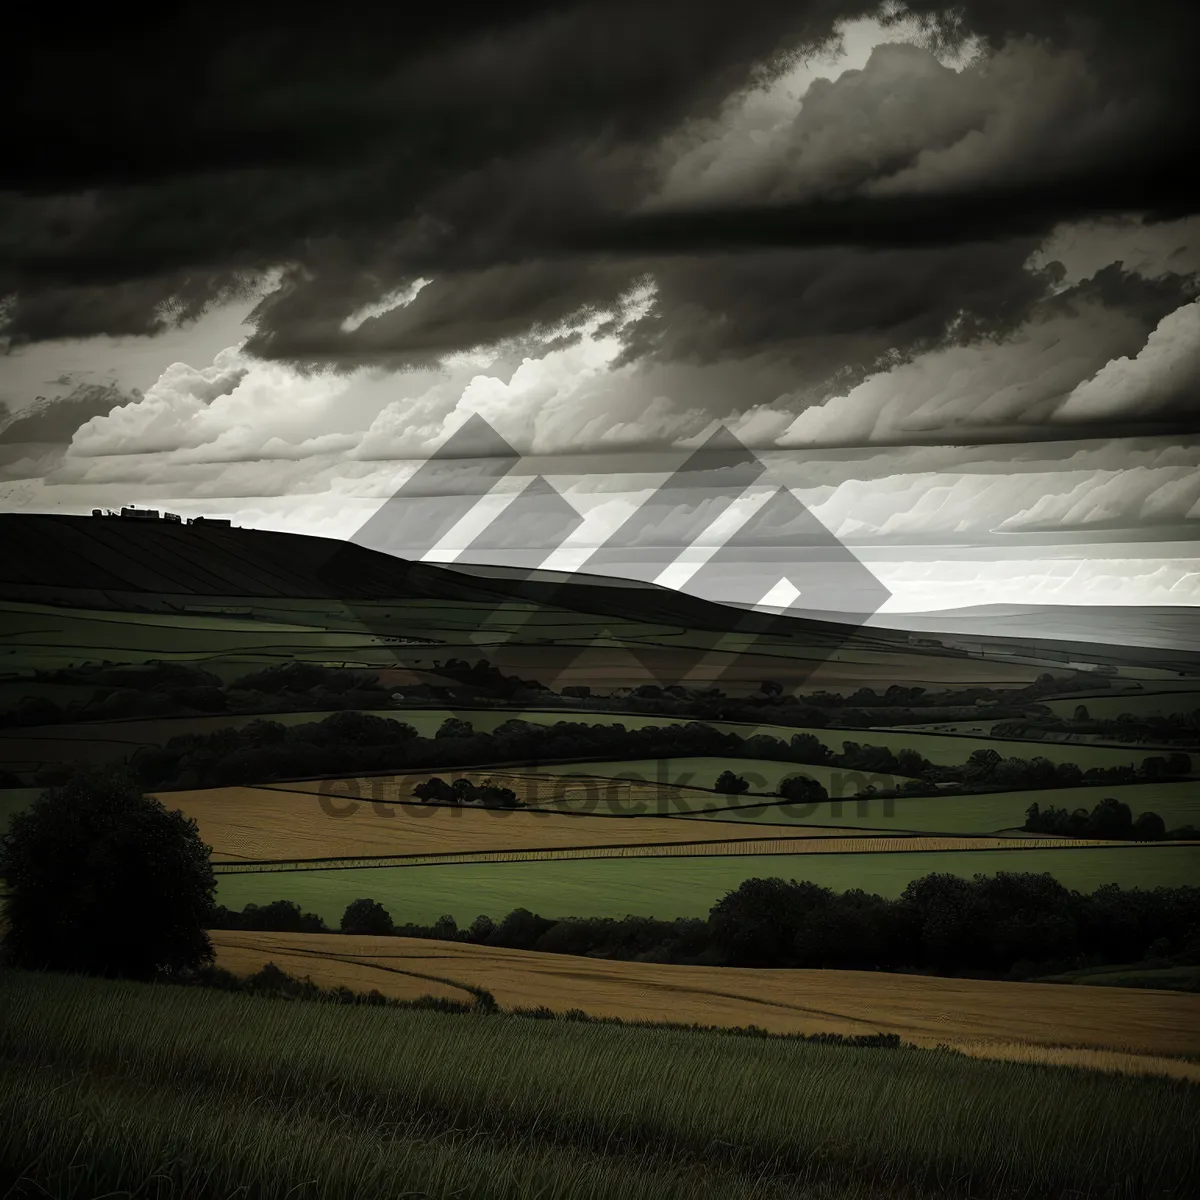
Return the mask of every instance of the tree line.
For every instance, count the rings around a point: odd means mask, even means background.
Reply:
[[[1200,963],[1200,887],[1126,889],[1108,884],[1089,894],[1069,890],[1050,874],[1002,873],[969,879],[938,872],[912,881],[898,898],[890,899],[858,889],[837,892],[810,882],[775,878],[750,878],[715,903],[707,918],[662,920],[646,917],[553,919],[519,907],[498,921],[484,914],[462,929],[449,914],[431,925],[398,923],[379,901],[362,897],[347,906],[339,926],[342,933],[441,939],[504,948],[648,962],[768,968],[829,968],[932,972],[1022,978],[1081,967],[1146,960]],[[304,932],[325,931],[321,918],[290,901],[236,912],[221,907],[214,913],[212,928]]]
[[[1087,734],[1127,743],[1140,742],[1162,745],[1194,746],[1200,743],[1200,707],[1165,714],[1141,714],[1128,712],[1111,719],[1090,717],[1086,705],[1076,705],[1073,717],[1058,716],[1051,712],[1039,713],[1000,721],[992,727],[995,736],[1023,739],[1037,738],[1047,734],[1066,733]]]
[[[643,917],[555,919],[519,907],[497,922],[484,914],[463,931],[449,915],[429,926],[398,924],[380,902],[366,897],[347,905],[339,925],[345,933],[396,934],[550,952],[660,962],[761,967],[832,967],[1024,976],[1076,967],[1148,959],[1200,963],[1200,887],[1126,889],[1110,884],[1087,894],[1069,890],[1049,874],[1000,873],[971,879],[936,872],[914,881],[894,900],[854,888],[840,893],[804,880],[749,878],[714,904],[707,917],[666,921]],[[322,919],[285,900],[235,913],[215,902],[216,878],[195,821],[167,808],[119,771],[89,771],[16,813],[0,841],[0,877],[6,882],[4,950],[18,966],[143,977],[191,970],[213,960],[208,928],[324,932]]]
[[[430,673],[447,681],[405,685],[404,699],[432,704],[515,703],[603,710],[618,708],[641,713],[702,720],[742,720],[821,728],[832,724],[849,728],[912,723],[935,712],[941,721],[976,717],[982,705],[990,718],[1037,718],[1047,715],[1036,703],[1045,697],[1078,688],[1082,684],[1107,686],[1107,679],[1072,673],[1060,676],[1047,673],[1019,690],[972,687],[935,690],[893,684],[880,692],[865,686],[845,695],[822,690],[802,697],[786,693],[779,681],[765,680],[749,695],[728,696],[718,687],[645,684],[597,694],[587,685],[569,685],[556,692],[536,680],[505,673],[484,658],[473,662],[453,658],[435,663]],[[87,690],[85,698],[63,702],[34,694],[0,714],[0,726],[32,726],[88,720],[353,709],[393,708],[392,689],[380,681],[378,671],[332,667],[300,660],[277,664],[246,673],[226,683],[218,675],[194,664],[155,661],[145,664],[87,664],[35,672],[32,684],[71,685]]]
[[[448,783],[437,775],[413,787],[413,793],[420,801],[448,804],[473,804],[497,808],[518,808],[526,806],[513,790],[488,779],[479,784],[463,777]]]
[[[1134,840],[1143,841],[1200,839],[1200,830],[1188,825],[1168,831],[1164,819],[1157,813],[1145,811],[1134,820],[1130,806],[1110,796],[1102,800],[1089,812],[1085,807],[1073,811],[1052,806],[1042,809],[1036,801],[1026,811],[1026,819],[1022,827],[1025,831],[1111,840]]]
[[[933,795],[944,791],[977,792],[1060,787],[1186,777],[1191,771],[1191,757],[1185,753],[1146,757],[1141,764],[1083,769],[1073,763],[1057,763],[1040,756],[1029,759],[1006,757],[991,747],[974,751],[963,764],[939,767],[911,748],[898,751],[846,739],[836,753],[811,733],[796,733],[786,739],[764,733],[745,737],[696,721],[630,728],[621,723],[503,721],[491,732],[478,731],[462,718],[449,718],[433,738],[421,736],[410,723],[348,709],[315,721],[290,725],[263,719],[206,733],[176,736],[160,747],[142,747],[129,765],[145,788],[182,789],[248,784],[314,776],[414,770],[468,768],[507,762],[578,761],[589,759],[658,759],[693,756],[761,759],[807,765],[835,766],[858,772],[907,777],[879,795]]]

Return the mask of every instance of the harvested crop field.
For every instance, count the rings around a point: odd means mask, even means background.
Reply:
[[[766,855],[1025,850],[1124,846],[1079,839],[1022,836],[1000,837],[872,833],[836,827],[755,825],[744,829],[728,822],[707,823],[655,817],[622,818],[553,812],[351,799],[355,792],[316,795],[270,787],[234,787],[163,793],[161,800],[197,820],[202,839],[213,848],[213,862],[230,870],[240,863],[271,864],[271,869],[296,870],[319,868],[325,859],[345,860],[339,866],[412,866],[433,862],[455,863],[662,856]],[[513,777],[488,775],[498,783],[520,785]],[[360,782],[396,785],[397,777]],[[410,792],[415,777],[401,777]],[[357,794],[371,796],[365,786]]]
[[[1059,1048],[1153,1060],[1200,1053],[1200,996],[1143,990],[1123,992],[1048,984],[1001,982],[837,970],[761,970],[623,962],[409,938],[212,931],[218,964],[236,973],[252,973],[268,961],[319,984],[375,987],[385,994],[411,998],[429,991],[429,979],[446,979],[464,985],[457,998],[467,998],[466,987],[487,988],[504,1008],[545,1005],[561,1013],[576,1007],[594,1015],[642,1021],[668,1021],[733,1027],[752,1025],[775,1032],[897,1033],[904,1040],[923,1046],[959,1045],[983,1056],[1012,1057],[1022,1045],[1032,1060],[1053,1061],[1047,1051]],[[1200,1080],[1200,1063],[1180,1063],[1173,1072]]]
[[[563,774],[548,766],[513,769],[427,769],[396,774],[266,783],[263,787],[305,795],[325,794],[337,805],[347,800],[389,803],[416,801],[415,788],[435,775],[449,783],[462,778],[478,785],[490,780],[513,791],[529,807],[553,807],[554,811],[617,816],[644,815],[673,816],[719,806],[728,798],[699,787],[688,786],[686,772],[681,775],[682,782],[667,782],[666,771],[661,779],[631,771],[627,777],[615,778],[605,774],[603,768],[622,764],[584,762],[565,764]],[[601,769],[593,774],[593,765]]]
[[[348,800],[346,794],[317,795],[265,787],[231,787],[163,793],[160,797],[168,807],[196,818],[202,839],[213,848],[213,862],[370,857],[394,855],[430,855],[598,845],[708,841],[728,843],[731,834],[726,826],[707,827],[665,818],[623,819],[504,809]],[[793,841],[798,837],[795,829],[764,827],[753,832],[756,839],[773,833]],[[845,831],[811,828],[813,834]]]
[[[321,987],[345,986],[359,993],[375,989],[388,996],[409,1000],[424,996],[471,1002],[474,996],[465,983],[451,982],[436,962],[415,962],[411,965],[398,960],[367,961],[360,949],[351,954],[338,953],[337,949],[316,951],[304,944],[294,946],[287,944],[292,935],[213,931],[210,935],[217,954],[216,965],[241,976],[255,973],[268,961],[297,978],[309,977]],[[271,938],[270,946],[260,945],[258,939]],[[315,935],[322,938],[343,935]],[[356,942],[369,939],[347,939]]]

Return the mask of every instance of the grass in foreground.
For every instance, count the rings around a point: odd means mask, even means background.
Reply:
[[[1110,1197],[1189,1196],[1199,1187],[1200,1089],[1185,1084],[976,1060],[937,1051],[860,1049],[576,1023],[288,1002],[197,989],[10,973],[1,982],[0,1184],[10,1196],[92,1197],[101,1194],[330,1197],[401,1195],[501,1197],[808,1197]]]

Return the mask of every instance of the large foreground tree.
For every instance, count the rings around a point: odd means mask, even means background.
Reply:
[[[212,960],[213,954],[205,924],[213,909],[215,882],[209,848],[201,841],[195,820],[167,808],[118,771],[88,771],[47,792],[27,810],[16,814],[0,843],[0,876],[7,882],[5,949],[13,966],[140,978],[194,968]]]

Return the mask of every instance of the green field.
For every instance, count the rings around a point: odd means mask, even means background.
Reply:
[[[616,619],[523,603],[417,600],[347,606],[328,600],[286,602],[252,597],[230,598],[189,606],[186,612],[129,612],[0,601],[5,636],[0,644],[0,670],[13,671],[101,662],[141,663],[153,659],[195,661],[221,674],[237,673],[276,661],[303,660],[335,665],[396,666],[395,639],[410,638],[434,642],[438,658],[485,655],[489,648],[533,640],[541,644],[592,638],[602,629],[606,638],[655,639],[667,644],[679,630],[676,626]]]
[[[1167,716],[1178,713],[1193,712],[1200,708],[1200,691],[1155,691],[1077,698],[1048,699],[1039,702],[1058,716],[1072,718],[1078,705],[1086,707],[1090,718],[1114,719],[1126,713],[1142,716]]]
[[[278,1000],[177,987],[9,972],[0,982],[0,1129],[0,1175],[12,1195],[77,1200],[101,1196],[254,1196],[264,1200],[361,1200],[376,1196],[670,1200],[854,1200],[1090,1195],[1122,1200],[1194,1195],[1197,1185],[1196,1131],[1200,1126],[1200,1089],[1180,1082],[984,1061],[940,1050],[872,1049],[493,1015],[456,1015]]]
[[[695,819],[779,825],[829,825],[894,832],[909,831],[948,833],[994,833],[1022,826],[1028,806],[1036,802],[1041,808],[1092,809],[1100,800],[1111,796],[1129,805],[1135,818],[1143,811],[1157,812],[1171,829],[1190,824],[1200,828],[1200,781],[1149,783],[950,796],[835,801],[820,805],[810,813],[808,809],[747,803],[744,796],[719,811],[695,814]],[[810,774],[814,768],[800,768]]]
[[[258,655],[327,659],[351,651],[380,646],[381,639],[364,630],[331,631],[323,628],[234,617],[191,614],[110,612],[0,602],[0,614],[4,627],[0,666],[8,670],[32,667],[45,668],[106,660],[137,664],[155,658],[203,661],[211,657]]]
[[[219,875],[217,900],[231,909],[281,899],[295,900],[336,928],[346,906],[356,898],[371,897],[389,909],[397,922],[433,923],[441,914],[452,914],[462,927],[482,913],[497,919],[520,906],[550,917],[639,915],[665,919],[706,916],[713,903],[748,878],[774,876],[807,880],[838,890],[857,888],[890,897],[898,896],[912,879],[940,871],[968,877],[1000,871],[1051,873],[1069,888],[1087,892],[1112,881],[1127,887],[1193,884],[1200,870],[1200,847],[1144,844],[1123,847],[1061,849],[640,858],[313,870]]]
[[[27,677],[23,678],[18,677],[0,681],[0,710],[6,711],[16,708],[23,699],[41,698],[65,705],[73,701],[87,702],[98,689],[93,685],[48,682]],[[4,663],[4,656],[0,651],[0,664]]]
[[[894,730],[800,727],[742,722],[707,721],[715,729],[748,738],[760,734],[774,736],[787,743],[795,734],[809,734],[838,754],[846,742],[885,747],[895,752],[905,749],[915,750],[937,766],[961,765],[977,749],[994,749],[1005,757],[1044,757],[1055,763],[1072,761],[1082,768],[1136,765],[1157,751],[1149,747],[1126,748],[936,734]],[[631,729],[685,723],[688,719],[658,715],[644,716],[599,712],[491,711],[464,714],[479,731],[488,732],[504,721],[512,718],[551,724],[558,720],[583,721],[589,724],[622,724]],[[453,714],[447,710],[409,710],[400,718],[416,725],[416,712],[445,717]]]
[[[1043,757],[1054,763],[1071,762],[1083,768],[1139,765],[1145,757],[1160,753],[1151,747],[1116,747],[992,738],[985,736],[970,736],[924,733],[906,730],[874,729],[798,728],[765,725],[759,726],[712,721],[714,728],[750,735],[746,730],[787,738],[800,732],[814,735],[835,753],[841,753],[844,741],[890,748],[894,753],[907,748],[918,752],[935,765],[946,766],[961,764],[977,749],[994,749],[1004,757]]]
[[[284,724],[297,724],[322,720],[334,710],[268,712],[247,714],[217,714],[209,716],[128,719],[43,726],[33,730],[8,729],[0,732],[0,737],[22,738],[33,732],[35,736],[86,740],[105,738],[151,745],[162,745],[171,738],[183,734],[204,733],[223,728],[238,728],[257,720],[277,721]],[[523,710],[507,708],[470,709],[414,708],[396,707],[367,712],[412,725],[422,736],[432,736],[447,718],[461,716],[481,732],[491,732],[501,723],[514,719],[543,724],[565,722],[608,725],[619,723],[630,729],[678,724],[684,719],[653,715],[601,712],[566,708]],[[747,725],[730,727],[747,731],[746,736],[758,727]],[[246,671],[246,664],[240,664],[240,670]],[[779,732],[784,727],[771,727]]]
[[[13,814],[26,808],[42,793],[43,788],[7,788],[0,790],[0,835],[6,831]]]
[[[119,746],[164,745],[174,737],[207,734],[221,729],[241,728],[259,719],[289,725],[318,722],[333,714],[334,710],[242,714],[222,714],[157,718],[141,718],[75,722],[18,729],[13,727],[0,733],[0,743],[9,740],[20,742],[57,742],[68,748],[71,742],[111,742]],[[441,722],[421,714],[412,722],[401,711],[389,710],[364,710],[376,715],[413,724],[421,734],[432,736]]]
[[[1200,966],[1190,965],[1161,966],[1157,967],[1134,964],[1119,964],[1073,971],[1057,975],[1040,977],[1039,982],[1067,983],[1099,986],[1149,988],[1193,992],[1200,992]]]
[[[1200,827],[1200,782],[1165,782],[958,796],[831,801],[812,810],[753,803],[747,796],[727,797],[699,791],[683,796],[690,805],[711,810],[682,812],[676,803],[669,804],[661,815],[682,819],[713,820],[754,825],[832,826],[897,833],[916,832],[959,834],[994,833],[1022,826],[1028,806],[1036,801],[1041,807],[1090,808],[1109,795],[1129,805],[1135,817],[1145,810],[1159,813],[1170,829],[1189,824]],[[592,775],[607,779],[619,775],[633,764],[613,763],[583,763],[540,767],[539,773]],[[24,809],[42,792],[41,788],[0,789],[0,833],[5,829],[12,813]],[[686,765],[707,760],[663,760],[668,782],[679,782],[691,768]],[[788,766],[786,773],[807,773],[828,785],[829,768]],[[593,807],[596,815],[605,815],[609,810],[602,797]],[[780,768],[783,764],[763,761],[762,768]],[[652,782],[657,779],[652,770],[644,777]],[[162,793],[169,806],[170,793]],[[562,805],[576,810],[580,804]],[[742,774],[737,762],[730,764]],[[655,808],[646,815],[659,815]]]
[[[239,728],[261,719],[291,725],[321,721],[338,710],[303,710],[254,713],[85,721],[0,731],[0,739],[30,740],[87,741],[107,740],[138,745],[162,745],[176,736],[208,733],[225,728]],[[560,721],[608,724],[619,722],[630,728],[677,723],[668,718],[580,711],[571,709],[524,711],[509,709],[457,710],[396,707],[361,711],[411,725],[423,736],[433,736],[448,717],[462,716],[481,732],[490,732],[506,720],[516,719],[545,724]],[[239,663],[239,671],[245,672],[247,665]]]
[[[536,768],[539,774],[601,777],[607,779],[625,779],[660,784],[711,790],[720,774],[728,769],[749,782],[751,792],[774,794],[781,780],[792,775],[806,775],[818,781],[832,794],[844,787],[849,796],[859,789],[857,784],[847,787],[845,779],[853,773],[844,769],[767,760],[718,757],[673,757],[673,758],[591,762],[572,764],[547,764]],[[709,796],[698,794],[690,801],[706,807],[727,803],[740,803],[745,797],[728,797],[715,793]]]

